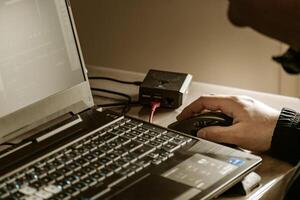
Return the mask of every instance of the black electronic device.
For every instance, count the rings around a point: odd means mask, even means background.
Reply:
[[[177,121],[167,126],[171,129],[188,134],[196,137],[197,136],[197,132],[202,128],[212,126],[228,126],[232,125],[233,119],[223,113],[219,112],[206,112],[190,118],[181,121]]]
[[[142,105],[150,105],[154,101],[159,101],[161,107],[170,108],[177,108],[181,106],[185,95],[188,91],[189,86],[192,80],[192,76],[190,74],[173,72],[162,71],[156,70],[149,70],[139,89],[139,100]]]

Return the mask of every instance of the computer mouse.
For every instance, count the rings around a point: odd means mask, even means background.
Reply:
[[[169,125],[168,128],[191,135],[197,137],[197,132],[201,129],[205,127],[214,126],[228,126],[232,125],[233,121],[233,119],[223,113],[219,112],[206,112],[190,118],[181,121],[177,121]]]

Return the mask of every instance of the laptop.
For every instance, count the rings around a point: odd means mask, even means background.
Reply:
[[[0,0],[0,145],[0,199],[132,199],[173,199],[177,200],[190,199],[208,199],[216,197],[235,184],[252,171],[261,163],[261,158],[252,154],[197,138],[108,110],[102,111],[97,108],[94,103],[72,15],[71,5],[68,0]]]

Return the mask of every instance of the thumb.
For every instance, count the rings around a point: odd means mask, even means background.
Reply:
[[[234,125],[232,126],[225,127],[221,126],[213,126],[200,129],[197,134],[198,137],[211,141],[219,143],[223,143],[236,144],[235,130],[235,126]]]

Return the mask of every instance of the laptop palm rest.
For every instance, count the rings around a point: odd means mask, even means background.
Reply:
[[[151,174],[151,175],[145,178],[136,184],[124,191],[113,197],[112,199],[124,200],[139,199],[149,200],[152,199],[162,199],[166,200],[170,199],[174,199],[178,200],[183,199],[187,199],[191,198],[201,192],[194,188],[188,186],[171,180],[158,175]]]

